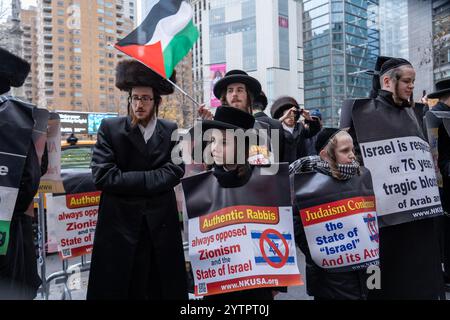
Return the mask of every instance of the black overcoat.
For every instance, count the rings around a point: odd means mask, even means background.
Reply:
[[[185,263],[175,195],[173,188],[184,174],[184,167],[171,163],[171,152],[176,142],[171,140],[171,135],[177,129],[176,124],[158,119],[154,133],[146,144],[138,126],[132,126],[130,117],[104,119],[99,129],[97,142],[94,148],[92,164],[93,179],[97,188],[102,191],[95,237],[87,297],[89,299],[152,299],[161,300],[187,299],[187,285]]]

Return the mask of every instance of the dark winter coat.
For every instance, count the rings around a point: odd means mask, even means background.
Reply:
[[[89,299],[187,299],[187,285],[184,255],[174,189],[184,173],[184,168],[171,163],[171,151],[176,143],[171,141],[171,135],[176,128],[174,123],[158,119],[154,133],[150,140],[146,143],[138,127],[132,127],[130,117],[104,119],[98,132],[98,139],[93,152],[92,169],[94,183],[102,193],[95,236],[87,297]]]
[[[438,129],[438,163],[439,169],[442,175],[443,181],[444,197],[441,199],[444,209],[448,212],[450,208],[450,144],[450,138],[443,124],[441,124]],[[445,111],[450,112],[450,106],[445,105],[444,103],[440,102],[431,110],[436,111]]]
[[[278,153],[280,154],[274,154],[274,159],[276,164],[277,163],[285,162],[288,161],[284,159],[284,130],[282,125],[280,121],[273,119],[268,116],[263,112],[259,112],[254,114],[255,119],[258,121],[263,122],[269,125],[270,130],[279,130],[278,133],[278,147],[279,145]],[[272,144],[276,143],[274,142],[271,136],[272,142]]]
[[[288,131],[284,130],[284,154],[283,159],[290,164],[298,159],[302,158],[307,156],[306,144],[305,143],[306,139],[310,138],[316,135],[320,130],[320,123],[317,121],[311,121],[305,120],[309,127],[305,127],[302,123],[296,123],[293,134]]]
[[[381,228],[379,229],[380,246],[381,290],[370,290],[368,299],[437,299],[443,295],[443,281],[438,241],[435,229],[435,217]],[[413,110],[408,110],[406,105],[399,106],[394,103],[391,92],[380,90],[378,96],[375,100],[377,112],[382,112],[386,108],[397,108],[399,116],[404,112],[409,114],[402,119],[410,119],[406,123],[397,123],[398,126],[404,126],[424,140],[424,134]],[[352,119],[351,127],[349,131],[354,140],[354,144],[358,145],[357,138]],[[374,121],[373,126],[383,125]],[[390,122],[396,119],[389,119]],[[371,128],[366,128],[370,132]],[[359,148],[355,148],[358,153]]]
[[[6,255],[0,256],[0,300],[8,299],[21,300],[31,300],[35,298],[41,281],[37,271],[37,260],[32,225],[32,218],[25,213],[32,203],[34,197],[38,190],[41,176],[47,172],[48,158],[46,148],[40,166],[39,159],[32,138],[30,130],[28,151],[20,181],[19,188],[10,227],[10,236]],[[34,121],[33,116],[33,112],[34,106],[26,104],[20,101],[10,97],[0,96],[0,102],[3,104],[11,103],[5,108],[18,108],[16,112],[23,112],[24,118],[28,118],[29,124],[31,129]]]
[[[47,170],[47,152],[44,153],[44,158],[42,162],[42,166],[39,166],[38,157],[33,142],[31,141],[22,176],[10,228],[10,237],[6,256],[0,256],[0,300],[6,299],[23,300],[31,300],[35,298],[39,287],[41,284],[41,279],[38,274],[37,267],[36,246],[35,248],[32,224],[32,217],[25,214],[39,188],[39,182],[41,177]]]

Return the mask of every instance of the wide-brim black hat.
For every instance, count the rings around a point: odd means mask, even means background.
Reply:
[[[256,79],[250,76],[245,72],[241,70],[232,70],[225,74],[225,76],[216,83],[212,91],[218,100],[226,89],[227,89],[228,85],[235,83],[240,83],[245,84],[247,88],[254,97],[258,97],[262,89],[260,82]]]
[[[223,130],[230,129],[235,129],[233,130],[241,129],[246,130],[254,128],[255,119],[252,115],[237,108],[226,106],[222,106],[217,108],[214,118],[214,120],[206,120],[202,121],[202,130],[203,132],[209,129],[219,129]]]
[[[174,93],[174,87],[164,78],[137,60],[130,59],[119,62],[116,68],[116,87],[123,91],[129,91],[135,87],[151,87],[161,95],[168,95]],[[173,75],[169,79],[176,84],[176,72],[174,71]]]
[[[297,101],[292,97],[287,96],[283,96],[276,99],[273,104],[271,108],[271,115],[273,119],[278,119],[282,117],[284,111],[289,109],[293,106],[299,110],[299,106]]]
[[[10,87],[21,87],[26,79],[30,71],[30,64],[21,58],[0,47],[0,94],[10,91]]]
[[[442,96],[450,94],[450,78],[448,79],[442,80],[438,82],[435,84],[436,90],[436,91],[431,93],[427,95],[427,98],[434,99],[440,98]]]

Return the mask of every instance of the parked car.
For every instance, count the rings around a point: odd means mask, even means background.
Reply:
[[[61,142],[61,176],[64,188],[66,193],[71,194],[96,191],[93,181],[90,168],[90,164],[92,157],[93,149],[96,141],[88,140],[79,140],[75,138],[71,140],[69,139]],[[35,238],[36,249],[38,247],[37,236],[38,232],[37,205],[35,202],[35,217],[33,223]],[[48,253],[57,252],[56,244],[48,241],[48,237],[46,237],[48,245],[46,249]],[[46,212],[46,198],[44,194],[44,209]],[[44,218],[48,218],[46,214]]]

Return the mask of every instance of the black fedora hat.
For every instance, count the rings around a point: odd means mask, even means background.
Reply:
[[[10,87],[18,87],[22,86],[30,71],[30,64],[24,60],[19,57],[0,47],[0,61],[3,63],[0,63],[0,94],[10,91]]]
[[[258,97],[262,89],[260,82],[256,79],[248,75],[245,71],[239,70],[231,70],[225,74],[225,76],[216,83],[213,89],[214,95],[219,99],[224,91],[226,90],[228,85],[235,83],[241,83],[246,85],[248,89],[254,97]]]
[[[435,85],[436,89],[436,91],[427,95],[428,98],[433,99],[440,98],[441,96],[450,94],[450,78],[442,80],[438,81]]]
[[[209,129],[220,129],[224,130],[229,129],[241,129],[246,130],[254,128],[255,118],[248,113],[236,108],[226,106],[222,106],[217,108],[214,118],[214,120],[206,120],[202,121],[202,130],[205,131]]]
[[[271,115],[273,119],[278,119],[282,116],[284,111],[293,107],[294,107],[299,110],[299,106],[298,103],[293,97],[287,96],[284,96],[277,98],[274,102],[271,108]]]

